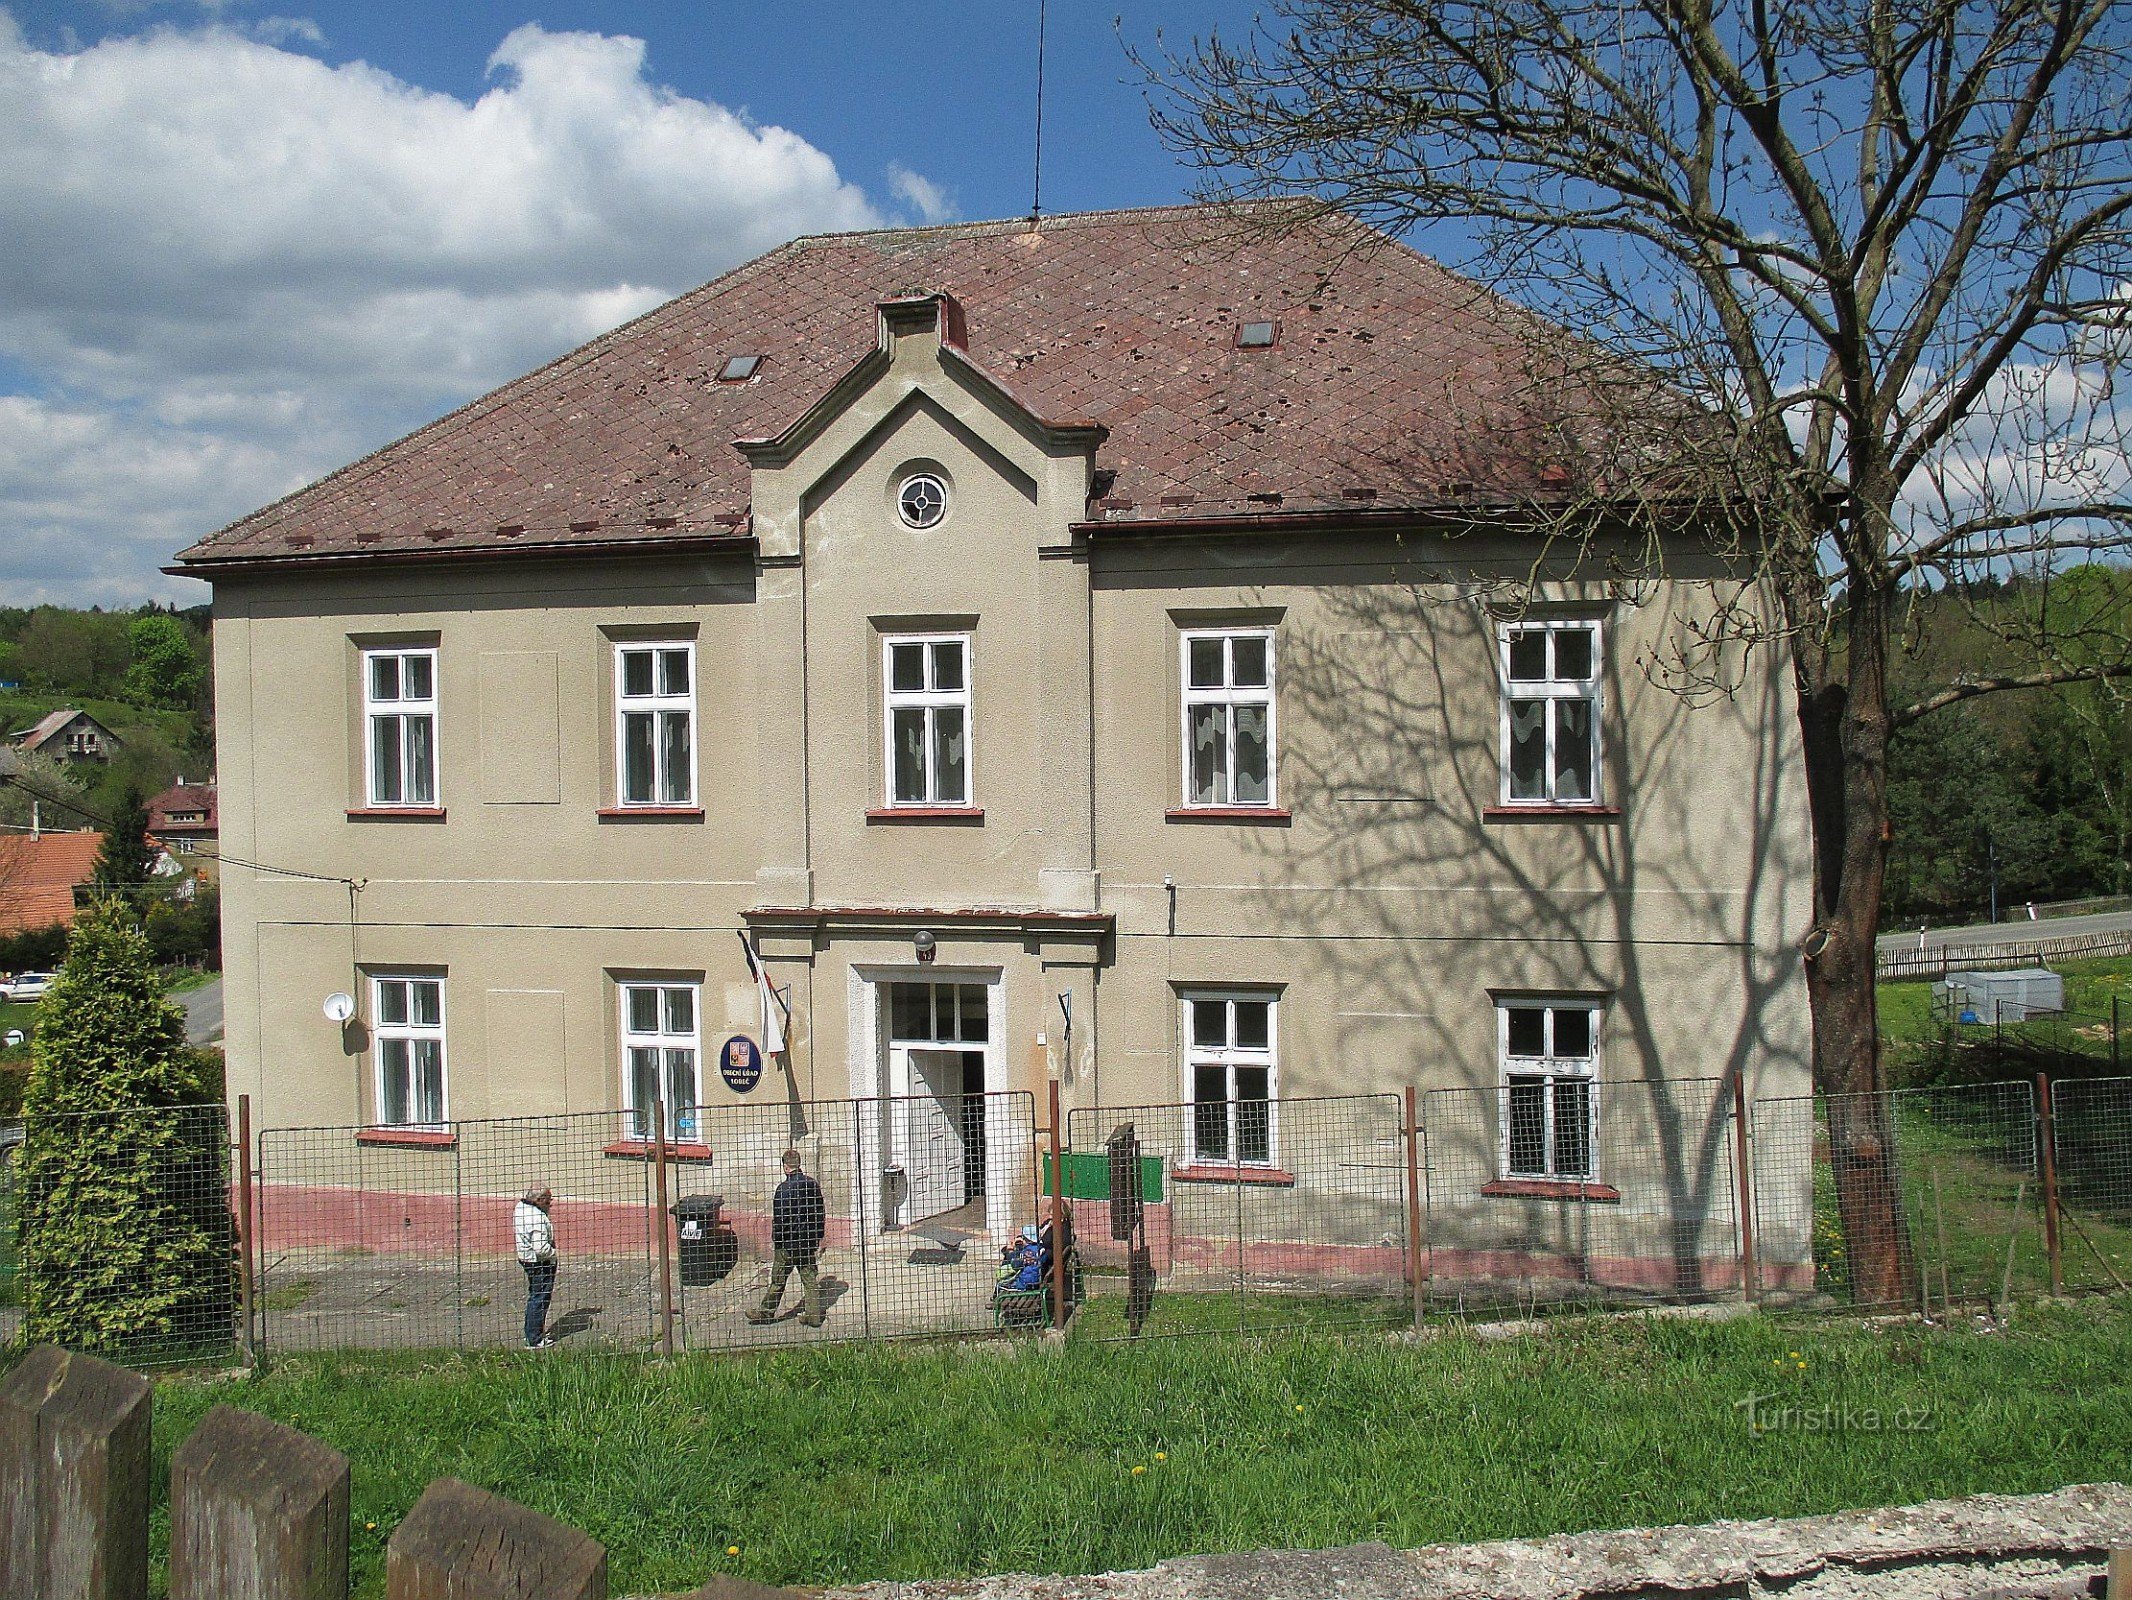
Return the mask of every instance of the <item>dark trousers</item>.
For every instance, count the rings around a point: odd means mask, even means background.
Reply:
[[[557,1262],[522,1263],[527,1279],[527,1299],[524,1318],[524,1342],[530,1347],[538,1344],[544,1336],[547,1314],[552,1300],[557,1272]]]

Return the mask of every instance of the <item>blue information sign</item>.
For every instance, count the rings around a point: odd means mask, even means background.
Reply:
[[[745,1094],[753,1090],[761,1079],[763,1068],[761,1051],[753,1039],[743,1034],[731,1036],[720,1049],[720,1073],[727,1087],[737,1094]]]

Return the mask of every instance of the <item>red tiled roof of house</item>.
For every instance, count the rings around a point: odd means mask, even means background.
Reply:
[[[734,440],[778,435],[876,345],[876,305],[909,294],[948,292],[963,309],[968,355],[1041,419],[1096,422],[1109,431],[1096,463],[1114,475],[1090,512],[1109,522],[1432,507],[1555,495],[1564,481],[1547,410],[1563,403],[1566,337],[1391,239],[1336,215],[1284,236],[1253,225],[1248,207],[1174,207],[799,239],[669,303],[189,548],[186,565],[370,553],[588,547],[745,534],[749,475]],[[1240,323],[1277,322],[1271,349],[1238,348]],[[738,354],[764,358],[754,378],[721,383],[720,368]]]
[[[103,839],[95,832],[44,832],[34,838],[25,833],[0,833],[0,933],[11,933],[71,923],[75,914],[74,887],[88,882]]]
[[[148,831],[151,835],[182,837],[214,837],[218,829],[217,784],[180,784],[160,793],[145,803],[149,821]],[[197,814],[202,820],[185,820]]]

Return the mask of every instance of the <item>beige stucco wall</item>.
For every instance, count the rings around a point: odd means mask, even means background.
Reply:
[[[381,968],[446,972],[450,1110],[459,1119],[607,1109],[618,1103],[617,974],[702,976],[705,1050],[757,1018],[734,932],[750,909],[819,912],[766,927],[762,948],[799,1013],[789,1080],[774,1069],[752,1102],[878,1093],[865,980],[916,974],[909,935],[926,924],[940,937],[939,966],[998,981],[992,1087],[1040,1091],[1056,1075],[1069,1107],[1179,1099],[1179,993],[1196,984],[1275,990],[1282,1096],[1490,1087],[1496,1076],[1495,994],[1602,996],[1606,1078],[1702,1079],[1743,1067],[1757,1092],[1803,1092],[1809,1039],[1795,940],[1808,920],[1804,798],[1787,677],[1772,652],[1729,663],[1722,693],[1683,696],[1644,671],[1735,580],[1688,551],[1634,597],[1564,570],[1546,574],[1537,598],[1607,623],[1606,817],[1497,821],[1498,705],[1488,584],[1524,577],[1528,553],[1495,536],[1285,535],[1243,539],[1078,537],[1092,443],[1016,415],[921,330],[897,332],[873,376],[756,469],[758,554],[480,561],[222,582],[216,595],[223,853],[328,880],[229,867],[224,875],[230,1088],[253,1095],[258,1125],[353,1124],[371,1117],[363,1031],[326,1022],[320,1000]],[[1227,618],[1275,625],[1279,823],[1180,822],[1178,628]],[[975,820],[882,822],[880,641],[885,630],[973,634]],[[619,633],[695,639],[702,819],[614,821],[611,649]],[[358,645],[397,638],[438,642],[442,820],[361,820]],[[922,535],[896,520],[893,491],[915,464],[951,480],[951,516]],[[1113,919],[1051,930],[1041,912]],[[731,1099],[706,1061],[705,1102]]]

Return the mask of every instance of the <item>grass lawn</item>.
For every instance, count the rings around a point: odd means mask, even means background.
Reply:
[[[160,1563],[169,1451],[216,1400],[268,1413],[330,1441],[352,1457],[358,1595],[379,1595],[384,1541],[430,1478],[457,1474],[579,1525],[608,1544],[615,1591],[690,1588],[720,1570],[791,1584],[1135,1567],[1183,1553],[1385,1539],[1399,1546],[1727,1516],[1790,1515],[1980,1491],[2025,1492],[2132,1475],[2132,1309],[2094,1300],[2024,1313],[2010,1336],[1814,1320],[1559,1319],[1551,1336],[1491,1342],[1458,1331],[1415,1346],[1363,1335],[1188,1339],[1043,1348],[1029,1341],[691,1357],[664,1366],[596,1356],[294,1356],[250,1383],[177,1376],[158,1381],[154,1427]],[[1878,1412],[1882,1428],[1751,1430],[1740,1404],[1751,1395]],[[1923,1426],[1894,1430],[1898,1407]]]

